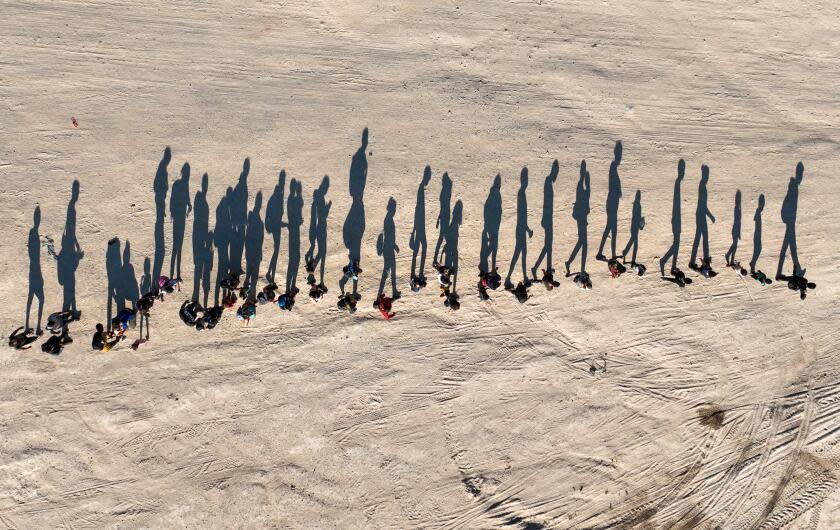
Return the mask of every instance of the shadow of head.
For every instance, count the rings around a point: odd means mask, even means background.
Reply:
[[[678,178],[680,179],[684,178],[685,172],[685,168],[686,164],[683,158],[678,161]]]
[[[462,222],[463,210],[463,205],[461,200],[458,200],[455,204],[453,209],[451,221],[454,226],[460,226]]]
[[[617,141],[615,144],[614,151],[614,160],[617,165],[621,162],[622,154],[623,149],[621,141]]]
[[[707,182],[709,178],[709,168],[708,166],[704,164],[705,165],[701,165],[701,179],[703,182]]]
[[[520,178],[520,182],[522,189],[527,188],[528,184],[528,172],[527,167],[523,167],[521,171]]]
[[[804,175],[804,165],[801,161],[797,163],[796,169],[795,181],[800,184],[803,179]]]

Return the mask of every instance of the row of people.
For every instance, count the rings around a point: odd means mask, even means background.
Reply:
[[[276,304],[280,310],[292,311],[298,289],[277,296],[277,284],[270,283],[252,297],[247,286],[240,286],[240,274],[230,273],[221,283],[223,293],[221,305],[205,308],[196,300],[185,300],[180,307],[179,316],[184,324],[199,331],[213,329],[218,325],[226,309],[233,309],[239,300],[243,301],[234,312],[246,327],[256,315],[258,306]],[[108,330],[99,322],[92,340],[92,349],[99,351],[108,352],[126,338],[128,330],[140,325],[139,338],[130,346],[135,350],[149,340],[149,316],[156,301],[163,301],[165,294],[180,292],[182,280],[162,276],[157,280],[158,291],[145,293],[136,303],[136,308],[123,308],[112,318]],[[61,311],[49,315],[45,330],[51,335],[41,346],[42,352],[59,355],[64,346],[73,342],[68,326],[78,319],[73,311]],[[444,306],[453,311],[460,309],[460,297],[454,287],[454,270],[435,261],[433,264]],[[504,283],[496,268],[488,273],[480,270],[477,288],[480,301],[490,300],[489,292],[497,290]],[[19,350],[27,350],[41,335],[19,326],[9,337],[9,346]],[[393,303],[396,297],[388,297],[381,291],[372,304],[386,320],[394,319]],[[343,288],[336,305],[340,310],[355,314],[361,295],[353,292],[345,292]],[[790,289],[798,291],[803,299],[808,289],[813,289],[817,286],[802,276],[781,276]],[[532,283],[526,280],[514,285],[508,282],[504,287],[522,304],[532,297],[528,290]],[[322,283],[315,283],[311,268],[308,262],[310,298],[319,303],[328,290]],[[342,279],[344,283],[351,279],[357,282],[362,271],[357,261],[344,266]],[[607,261],[611,275],[616,278],[628,271],[625,262],[613,258]],[[680,269],[672,269],[672,276],[663,278],[682,287],[693,282]],[[560,285],[554,278],[554,271],[542,269],[541,282],[548,291]],[[573,281],[578,287],[587,290],[592,288],[591,277],[585,272],[573,274]],[[750,273],[734,261],[730,266],[742,276],[750,275],[763,284],[773,283],[762,274]],[[715,273],[706,258],[696,270],[706,278],[714,277]],[[413,276],[410,281],[411,291],[418,292],[426,285],[426,281]],[[639,276],[644,275],[644,267],[634,263],[632,271]]]

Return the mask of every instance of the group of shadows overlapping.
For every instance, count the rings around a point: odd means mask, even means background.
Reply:
[[[183,323],[198,330],[214,329],[229,309],[246,326],[256,317],[258,306],[271,306],[291,312],[296,304],[304,205],[301,182],[291,178],[286,198],[286,171],[282,171],[262,215],[262,192],[257,192],[248,212],[248,158],[235,187],[229,187],[215,210],[215,224],[211,230],[207,200],[208,174],[202,175],[201,188],[190,201],[190,166],[186,162],[169,190],[170,149],[166,147],[153,183],[156,208],[154,260],[145,257],[144,270],[139,286],[131,263],[130,242],[114,238],[107,242],[106,263],[108,284],[107,325],[97,324],[91,348],[108,352],[139,326],[139,335],[132,345],[135,349],[149,340],[149,318],[155,304],[182,288],[181,256],[187,217],[191,215],[194,271],[192,296],[181,304],[179,314]],[[501,177],[496,175],[485,203],[477,283],[478,299],[484,301],[501,286],[520,303],[528,301],[532,284],[537,281],[549,290],[559,286],[552,264],[555,183],[560,169],[556,159],[544,181],[544,197],[541,221],[545,244],[528,272],[527,242],[534,234],[528,223],[526,190],[528,185],[528,169],[522,169],[518,194],[514,251],[504,280],[496,267],[499,231],[502,215]],[[56,355],[71,341],[69,325],[81,317],[75,301],[75,273],[84,254],[76,238],[76,207],[80,183],[74,181],[59,251],[50,237],[39,234],[40,209],[36,207],[28,242],[30,270],[25,324],[10,334],[9,345],[24,350],[40,337],[44,298],[40,258],[43,247],[56,262],[58,280],[64,291],[63,310],[49,315],[46,327],[50,337],[42,344],[43,351]],[[617,252],[618,213],[622,190],[619,172],[623,145],[617,141],[608,177],[607,218],[596,257],[613,277],[646,275],[646,266],[636,260],[639,233],[645,226],[640,191],[635,191],[628,242],[621,252]],[[349,173],[351,206],[341,232],[348,255],[338,286],[337,308],[353,314],[361,297],[358,291],[362,240],[365,229],[364,193],[367,177],[367,128],[353,157]],[[431,260],[444,306],[452,312],[462,307],[457,288],[459,272],[458,246],[463,207],[461,200],[452,205],[452,179],[444,172],[441,177],[440,208],[435,225],[439,232]],[[324,282],[327,235],[329,177],[325,176],[312,194],[309,229],[309,247],[304,256],[310,300],[323,301],[329,291]],[[786,227],[775,277],[804,298],[815,285],[807,280],[797,258],[795,228],[799,189],[805,169],[800,161],[790,182],[781,207],[781,218]],[[582,290],[592,289],[592,279],[586,268],[591,183],[585,160],[581,163],[571,215],[577,226],[577,240],[564,264],[563,274]],[[395,317],[392,304],[402,296],[397,287],[396,255],[399,251],[394,220],[397,203],[390,197],[376,248],[384,263],[373,307],[388,321]],[[412,257],[408,286],[415,294],[426,288],[426,189],[432,179],[432,170],[427,165],[418,187],[413,226],[408,242]],[[761,248],[764,195],[759,195],[754,215],[753,250],[748,269],[735,258],[741,231],[741,191],[735,195],[731,245],[725,255],[726,266],[766,287],[774,282],[757,267]],[[716,221],[708,206],[709,167],[702,165],[695,218],[696,232],[688,267],[699,277],[710,279],[716,276],[709,253],[708,220]],[[658,263],[661,279],[683,288],[693,282],[678,266],[681,225],[681,192],[686,163],[678,161],[671,218],[673,241]],[[283,233],[288,244],[288,263],[283,290],[274,282]],[[167,194],[172,232],[169,275],[163,275]],[[264,276],[260,274],[265,233],[272,235],[273,250]],[[34,330],[29,325],[33,299],[38,298],[38,324]],[[788,251],[793,264],[791,275],[782,274]],[[519,263],[523,275],[515,285],[511,279]],[[385,295],[388,277],[391,281],[391,296]],[[210,281],[215,262],[216,281]],[[609,254],[603,253],[609,239]],[[697,256],[702,241],[702,257]]]

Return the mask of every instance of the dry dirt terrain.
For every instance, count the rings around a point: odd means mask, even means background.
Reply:
[[[0,347],[0,526],[11,528],[700,528],[840,528],[840,312],[837,268],[840,134],[840,7],[835,1],[582,1],[386,2],[359,0],[256,2],[0,1],[0,209],[4,226],[0,251],[0,330],[7,334],[24,324],[31,292],[30,325],[36,325],[41,283],[44,317],[74,300],[82,318],[69,328],[75,340],[58,356]],[[227,228],[217,209],[230,185],[242,210],[226,234],[245,246],[242,262],[266,275],[275,243],[261,227],[284,206],[276,279],[285,288],[295,231],[300,231],[300,261],[308,247],[312,196],[324,176],[329,175],[325,301],[309,300],[302,262],[296,281],[302,292],[292,312],[263,305],[247,329],[229,310],[216,330],[197,332],[179,322],[178,308],[193,292],[204,226]],[[587,265],[595,288],[585,292],[559,273],[560,286],[550,292],[536,283],[524,305],[500,289],[481,303],[476,285],[487,199],[497,173],[502,178],[498,268],[506,276],[515,247],[518,204],[527,200],[527,269],[543,248],[543,185],[555,159],[559,165],[553,201],[553,266],[561,271],[579,234],[572,214],[582,159],[591,178]],[[750,262],[759,195],[765,195],[759,268],[774,277],[785,230],[780,211],[798,162],[804,165],[795,224],[799,259],[816,288],[803,300],[782,281],[766,287],[723,266],[741,191],[741,238],[736,258]],[[107,354],[90,349],[95,325],[148,286],[147,266],[169,275],[171,255],[181,246],[184,289],[152,308],[151,340],[135,351],[129,348],[139,330]],[[637,254],[649,274],[611,279],[606,264],[595,259],[607,217],[609,179],[616,141],[622,142],[617,251],[629,238],[636,189],[645,219]],[[462,201],[458,245],[449,230],[448,257],[457,247],[460,312],[444,308],[431,267],[444,171],[452,183],[444,211]],[[372,307],[383,265],[376,246],[392,196],[400,298],[389,323]],[[718,277],[707,279],[688,269],[702,164],[708,165],[709,243]],[[679,263],[694,282],[683,289],[658,277],[658,259],[671,245],[674,184],[679,160],[685,159]],[[408,289],[418,187],[428,164],[432,172],[424,197],[429,287],[416,294]],[[348,232],[361,237],[360,311],[348,315],[335,305]],[[292,178],[301,185],[302,220],[288,204]],[[283,170],[285,199],[270,202]],[[528,168],[529,187],[518,197],[522,168]],[[184,220],[184,196],[197,206]],[[195,200],[207,173],[206,199]],[[220,268],[214,254],[211,284]]]

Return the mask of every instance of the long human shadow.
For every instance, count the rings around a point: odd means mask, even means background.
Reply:
[[[781,248],[776,274],[777,278],[781,278],[788,249],[790,250],[790,254],[793,265],[793,274],[796,276],[804,276],[805,270],[800,267],[797,250],[795,229],[798,206],[798,201],[799,187],[804,177],[804,166],[802,162],[799,162],[796,167],[796,172],[794,177],[790,178],[786,195],[783,201],[781,212],[781,218],[785,226],[785,232]]]
[[[343,226],[343,240],[348,252],[348,259],[350,264],[359,263],[361,259],[361,244],[365,229],[365,217],[364,196],[368,167],[366,151],[368,143],[368,130],[366,127],[362,133],[360,146],[352,157],[349,175],[349,191],[352,201],[351,206]],[[354,279],[352,292],[355,296],[358,291],[358,281]],[[343,277],[340,282],[340,288],[343,293],[347,278]]]
[[[451,212],[451,207],[452,181],[447,172],[444,172],[441,181],[441,189],[439,199],[440,210],[436,222],[436,228],[439,228],[439,234],[433,254],[433,261],[438,263],[440,250],[445,238],[446,232],[450,224]]]
[[[232,221],[229,205],[233,197],[233,188],[229,186],[226,190],[225,194],[217,205],[215,212],[215,223],[213,233],[213,242],[216,249],[217,259],[217,276],[214,291],[214,305],[218,307],[221,283],[227,276],[231,270],[230,261],[230,252],[231,242],[235,236],[235,228]]]
[[[570,275],[570,267],[579,252],[581,253],[581,265],[580,272],[586,272],[585,267],[588,249],[587,235],[588,223],[588,216],[590,212],[590,196],[591,192],[590,181],[590,175],[586,168],[586,163],[584,159],[580,166],[580,174],[576,189],[576,196],[572,211],[572,216],[575,220],[577,225],[577,241],[570,254],[568,259],[565,263],[566,272],[567,276]]]
[[[497,259],[499,232],[502,214],[501,177],[498,173],[494,179],[484,204],[483,217],[483,224],[479,264],[480,272],[489,273],[495,270],[497,266]]]
[[[609,172],[608,193],[605,207],[607,215],[607,219],[597,255],[597,258],[602,260],[606,259],[603,252],[607,237],[610,236],[611,246],[611,258],[616,258],[617,231],[619,202],[622,195],[621,184],[618,168],[622,157],[622,143],[617,141],[614,148],[614,159],[610,166]]]
[[[120,295],[123,301],[124,306],[126,301],[131,303],[131,307],[135,308],[136,304],[140,297],[139,287],[134,267],[131,262],[130,240],[126,240],[122,257],[122,264],[119,281]]]
[[[544,230],[544,245],[531,271],[533,279],[537,280],[537,271],[545,258],[546,262],[546,271],[552,272],[553,237],[554,184],[559,174],[559,162],[554,160],[551,170],[545,179],[544,186],[543,206],[541,224]]]
[[[261,217],[262,201],[262,192],[258,191],[255,197],[253,208],[249,213],[248,217],[245,244],[246,272],[244,284],[249,288],[249,299],[256,300],[257,288],[257,284],[259,277],[259,271],[262,259],[262,252],[265,227]]]
[[[413,227],[410,235],[408,244],[412,252],[411,278],[416,278],[425,279],[425,265],[427,249],[425,206],[425,191],[430,181],[432,173],[431,167],[428,164],[424,169],[423,176],[417,190]],[[420,257],[418,269],[418,253]]]
[[[451,291],[456,293],[456,286],[458,274],[459,258],[459,237],[460,227],[463,221],[463,204],[461,200],[457,200],[452,210],[449,222],[445,231],[444,244],[444,248],[441,256],[444,264],[450,271],[451,280],[452,284]]]
[[[742,198],[740,190],[736,190],[732,229],[731,233],[732,237],[732,242],[730,247],[725,254],[725,261],[727,265],[735,265],[735,261],[738,243],[741,237],[741,227],[742,217],[741,198]]]
[[[229,242],[230,247],[229,254],[229,268],[231,272],[238,274],[243,272],[242,263],[242,258],[245,242],[248,218],[248,203],[249,197],[247,181],[250,170],[250,159],[246,158],[243,163],[243,168],[238,181],[232,192],[228,205],[230,214],[231,226],[233,230]]]
[[[109,330],[111,327],[111,321],[113,316],[125,307],[124,269],[123,268],[121,252],[121,243],[118,238],[114,238],[108,242],[106,253],[107,300],[106,307],[106,320]]]
[[[286,293],[291,294],[297,292],[296,283],[299,269],[300,259],[300,230],[303,223],[303,209],[302,186],[300,182],[295,179],[290,180],[289,195],[287,203],[288,225],[288,239],[289,243],[287,272],[286,277]]]
[[[285,208],[285,186],[286,174],[285,170],[281,170],[279,174],[278,182],[274,190],[267,203],[265,217],[265,230],[272,235],[273,241],[273,251],[270,259],[266,276],[267,281],[271,283],[275,282],[276,276],[276,270],[281,242],[282,228],[287,225],[283,222],[283,216]]]
[[[106,252],[107,295],[106,312],[106,321],[108,329],[111,330],[111,321],[114,314],[114,304],[117,312],[123,307],[123,299],[119,296],[118,287],[122,273],[122,267],[120,251],[120,241],[116,238],[108,242],[108,246]]]
[[[390,275],[392,287],[392,298],[399,298],[399,292],[397,288],[396,255],[400,250],[396,243],[396,232],[394,218],[397,206],[395,199],[392,196],[387,203],[386,215],[383,223],[383,231],[378,238],[377,243],[377,253],[383,257],[383,268],[378,291],[379,294],[384,293],[386,281]]]
[[[756,266],[762,250],[762,216],[765,205],[765,198],[764,194],[759,194],[758,202],[754,216],[753,250],[752,257],[750,261],[750,273],[753,274],[756,272]]]
[[[193,203],[193,217],[192,240],[194,271],[194,286],[192,300],[198,302],[203,285],[203,307],[207,307],[209,295],[211,273],[213,265],[213,243],[209,223],[209,205],[207,199],[207,195],[209,184],[209,175],[205,172],[202,177],[201,188],[195,195]]]
[[[518,260],[521,264],[522,270],[522,281],[528,284],[529,282],[526,270],[527,266],[527,240],[533,236],[533,230],[528,226],[527,215],[527,197],[528,175],[527,167],[523,167],[520,176],[520,186],[517,196],[517,218],[515,230],[515,245],[508,273],[505,280],[505,285],[510,285],[512,274]]]
[[[143,269],[144,271],[141,277],[139,284],[140,291],[143,296],[153,292],[153,286],[157,285],[156,279],[152,279],[151,262],[149,257],[145,257],[144,262]]]
[[[708,207],[708,196],[707,185],[709,178],[709,168],[705,165],[701,165],[701,179],[698,188],[698,196],[695,220],[696,220],[696,228],[690,261],[690,266],[696,267],[696,261],[698,249],[701,241],[703,246],[703,260],[707,261],[710,257],[709,253],[708,228],[707,218],[715,222],[715,218]]]
[[[326,195],[329,189],[329,177],[325,174],[318,188],[313,191],[312,198],[309,232],[309,236],[310,246],[305,256],[305,261],[311,264],[313,272],[315,267],[320,267],[320,284],[323,284],[325,269],[327,245],[327,221],[332,202],[326,200]]]
[[[642,215],[641,198],[641,194],[640,190],[636,190],[632,210],[630,233],[630,237],[626,245],[621,254],[622,258],[626,260],[626,256],[632,251],[631,258],[631,263],[635,265],[637,256],[639,232],[644,227],[644,218]]]
[[[681,184],[684,178],[685,172],[685,161],[681,159],[678,161],[677,174],[674,185],[671,222],[673,239],[670,247],[660,259],[660,271],[662,276],[665,276],[664,268],[669,259],[672,259],[671,270],[678,270],[678,257],[681,233]]]
[[[38,314],[36,332],[40,335],[44,301],[45,297],[44,292],[44,281],[41,266],[41,244],[39,230],[41,219],[41,211],[39,206],[36,206],[33,215],[33,226],[30,230],[27,243],[29,259],[29,286],[27,298],[25,326],[25,330],[30,330],[30,316],[32,303],[34,298],[38,298]]]
[[[78,180],[73,181],[71,195],[67,208],[65,225],[61,241],[61,247],[57,257],[57,276],[58,282],[63,288],[63,301],[62,310],[71,311],[77,319],[79,315],[76,300],[76,280],[75,275],[84,253],[81,248],[76,235],[76,226],[77,222],[76,207],[80,191],[80,185]]]
[[[163,156],[158,166],[155,176],[153,186],[155,197],[155,203],[156,215],[154,231],[155,247],[154,255],[153,272],[154,277],[157,278],[162,274],[162,268],[165,256],[165,247],[164,224],[166,213],[166,199],[169,188],[168,179],[168,166],[171,160],[171,151],[168,145],[164,151]],[[158,288],[155,281],[153,289],[157,292]]]
[[[170,200],[170,213],[172,224],[172,247],[170,257],[170,278],[181,278],[181,262],[183,245],[185,232],[186,218],[192,210],[189,192],[190,167],[189,163],[184,163],[181,169],[180,178],[173,182]]]

